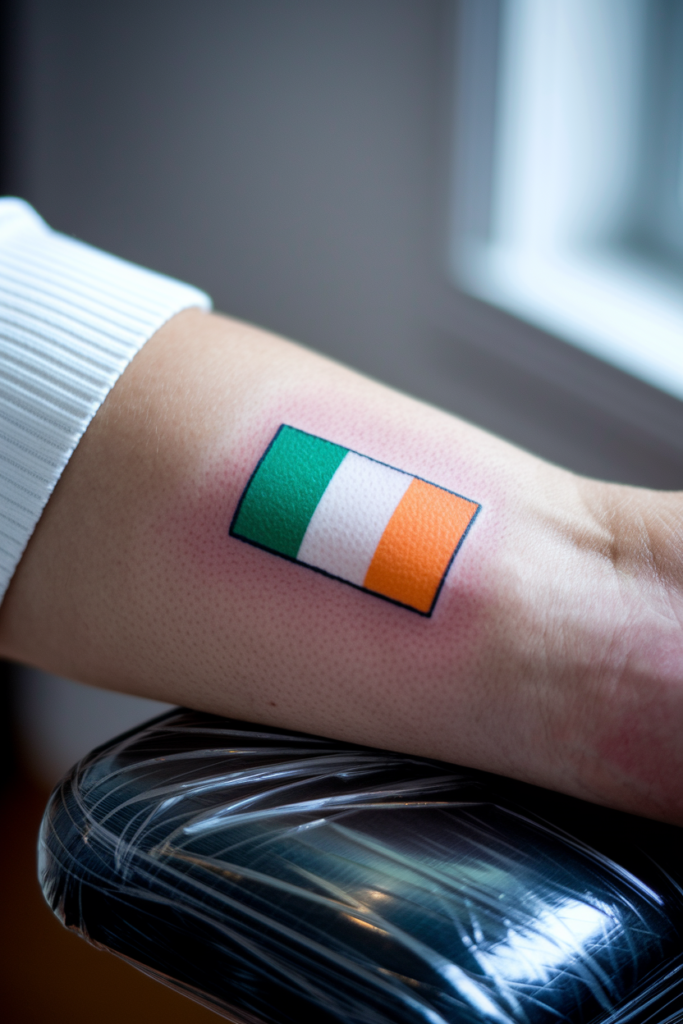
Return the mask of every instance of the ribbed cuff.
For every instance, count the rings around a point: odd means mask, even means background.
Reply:
[[[52,491],[82,435],[112,386],[144,343],[172,316],[189,306],[211,309],[210,297],[195,288],[124,261],[51,230],[27,203],[16,199],[0,199],[0,601]]]

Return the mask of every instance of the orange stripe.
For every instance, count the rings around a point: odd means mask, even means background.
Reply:
[[[366,588],[424,612],[429,612],[441,581],[456,548],[478,508],[477,504],[418,479],[413,479],[390,519],[375,552],[364,581]]]

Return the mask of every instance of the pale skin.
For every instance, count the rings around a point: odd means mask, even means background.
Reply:
[[[438,409],[411,399],[272,334],[224,317],[188,310],[174,317],[143,347],[115,386],[75,451],[35,531],[0,610],[0,654],[84,682],[228,715],[479,767],[640,814],[683,825],[683,496],[595,482],[557,468]],[[239,496],[270,439],[283,421],[480,501],[483,508],[452,565],[431,619],[408,611],[229,537],[228,530]]]

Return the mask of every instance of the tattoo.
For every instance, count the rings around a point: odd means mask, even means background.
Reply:
[[[448,569],[481,507],[479,503],[373,459],[290,426],[282,425],[260,460],[241,497],[230,528],[230,535],[429,617],[432,613]]]

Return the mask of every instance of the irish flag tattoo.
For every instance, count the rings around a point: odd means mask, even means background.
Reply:
[[[281,426],[261,459],[243,493],[230,528],[229,535],[427,616],[432,614],[447,571],[480,509],[479,503],[356,452],[287,425]]]

